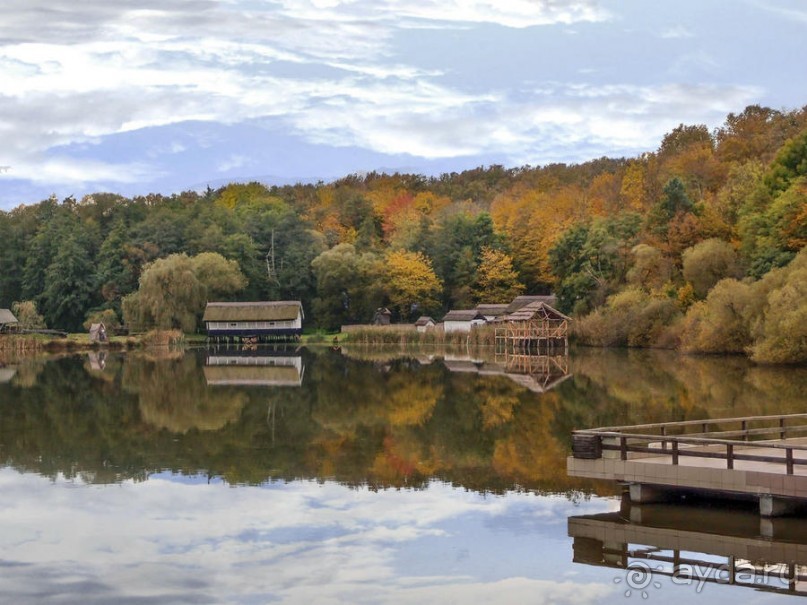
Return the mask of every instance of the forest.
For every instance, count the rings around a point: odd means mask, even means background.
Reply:
[[[380,305],[392,309],[395,321],[410,322],[425,313],[440,318],[446,310],[511,300],[517,293],[557,293],[560,310],[572,314],[577,341],[593,345],[661,347],[715,353],[745,353],[761,363],[807,363],[807,176],[807,109],[779,110],[754,105],[727,117],[719,128],[682,124],[664,136],[657,150],[632,158],[600,158],[585,163],[508,168],[496,165],[435,177],[407,174],[355,174],[333,182],[277,187],[242,182],[200,192],[125,197],[112,193],[95,193],[76,200],[51,198],[0,213],[0,308],[12,308],[23,325],[78,330],[89,320],[136,331],[159,327],[197,331],[206,300],[302,300],[308,325],[331,330],[344,324],[368,322]]]

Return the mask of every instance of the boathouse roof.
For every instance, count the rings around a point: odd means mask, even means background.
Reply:
[[[259,302],[209,302],[205,310],[203,321],[227,321],[231,322],[258,321],[277,321],[294,320],[298,317],[304,317],[301,301],[261,301]]]
[[[510,322],[527,321],[531,321],[537,318],[541,319],[564,320],[571,321],[571,318],[545,303],[539,301],[530,303],[513,313],[506,315],[505,320]]]
[[[431,317],[427,316],[420,316],[415,323],[416,328],[417,327],[421,327],[429,325],[429,323],[434,324],[435,322]]]
[[[476,310],[486,316],[500,316],[505,314],[509,304],[480,304],[476,306]]]
[[[548,295],[524,295],[516,297],[507,307],[505,313],[507,314],[511,314],[532,303],[541,302],[554,307],[557,303],[557,298],[553,293]]]
[[[473,309],[471,310],[451,310],[444,316],[443,321],[468,322],[475,320],[483,320],[486,318],[477,309]]]

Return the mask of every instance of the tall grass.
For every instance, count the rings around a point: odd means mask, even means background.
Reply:
[[[178,346],[184,343],[184,335],[182,331],[178,330],[154,330],[145,333],[140,337],[140,341],[143,346],[150,347],[163,347]]]
[[[0,351],[12,353],[26,353],[35,352],[43,350],[46,341],[40,338],[18,335],[0,335]]]

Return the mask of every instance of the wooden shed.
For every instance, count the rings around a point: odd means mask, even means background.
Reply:
[[[259,302],[208,302],[203,319],[209,337],[233,337],[262,339],[266,338],[297,337],[302,333],[303,309],[300,301],[263,301]]]
[[[0,309],[0,332],[5,332],[10,331],[17,328],[19,324],[17,319],[9,309]]]
[[[456,332],[470,332],[474,326],[481,325],[486,323],[485,316],[475,309],[470,310],[452,310],[447,313],[443,319],[444,329],[445,333]]]
[[[90,342],[105,342],[108,340],[107,335],[106,326],[102,323],[92,323],[89,332]]]
[[[373,325],[391,325],[391,320],[392,314],[390,310],[384,307],[381,307],[376,310],[374,314],[373,321]]]

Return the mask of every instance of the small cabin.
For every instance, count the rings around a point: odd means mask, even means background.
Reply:
[[[17,319],[9,309],[0,309],[0,333],[9,331],[16,330],[19,324]]]
[[[303,308],[300,301],[264,301],[260,302],[211,302],[207,304],[203,318],[208,336],[213,337],[268,338],[277,337],[298,337],[302,332],[302,322],[304,318]]]
[[[418,332],[425,332],[433,328],[437,323],[430,317],[426,316],[421,316],[415,323],[415,327]]]
[[[384,307],[376,309],[373,319],[373,325],[391,325],[391,320],[392,314],[390,310]]]
[[[470,332],[473,327],[487,323],[484,316],[477,309],[471,310],[455,310],[449,311],[443,319],[444,333],[457,332]]]

